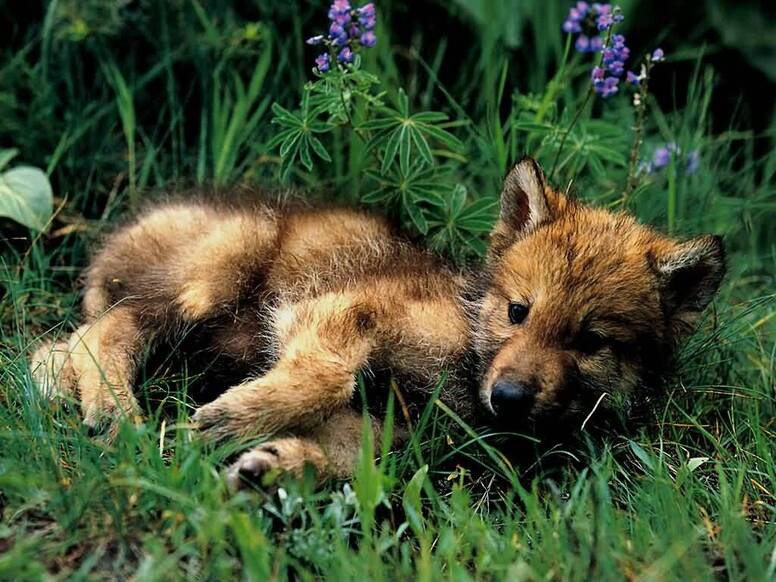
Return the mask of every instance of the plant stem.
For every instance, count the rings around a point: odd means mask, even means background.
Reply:
[[[581,116],[583,111],[594,94],[594,90],[592,84],[583,102],[577,109],[571,122],[562,137],[551,168],[550,174],[550,178],[553,178],[559,160],[566,141],[569,135]]]
[[[640,150],[643,140],[643,136],[647,105],[648,90],[648,86],[652,65],[651,61],[647,61],[646,72],[639,88],[639,102],[637,106],[637,115],[634,127],[634,139],[631,147],[629,165],[626,186],[620,201],[620,205],[624,207],[630,194],[634,191],[637,185],[637,173]]]

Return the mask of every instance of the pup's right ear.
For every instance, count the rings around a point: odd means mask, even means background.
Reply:
[[[546,181],[541,166],[533,159],[527,156],[519,161],[506,176],[501,193],[500,204],[500,215],[491,237],[491,252],[498,253],[510,244],[530,233],[540,225],[550,219],[550,211],[545,192]]]

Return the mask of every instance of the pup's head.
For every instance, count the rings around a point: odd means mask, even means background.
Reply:
[[[525,158],[507,176],[502,191],[500,217],[492,233],[484,283],[475,326],[475,345],[483,363],[480,393],[483,402],[502,422],[519,430],[532,422],[539,428],[557,422],[581,421],[596,408],[628,403],[636,391],[652,385],[669,364],[678,342],[692,330],[697,319],[715,293],[725,272],[723,245],[717,236],[704,236],[685,242],[676,241],[640,224],[626,214],[587,207],[547,187],[542,170],[534,160]]]

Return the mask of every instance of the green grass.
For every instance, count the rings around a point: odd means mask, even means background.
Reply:
[[[679,162],[640,182],[626,204],[641,220],[681,236],[713,231],[725,235],[730,272],[701,329],[682,353],[680,369],[648,415],[606,435],[586,434],[568,444],[526,442],[520,463],[511,464],[498,452],[499,434],[473,434],[440,406],[430,404],[409,445],[373,460],[368,446],[354,480],[315,490],[309,482],[283,482],[281,493],[228,495],[219,471],[232,449],[206,449],[185,426],[191,409],[185,372],[143,381],[156,398],[146,403],[150,419],[143,427],[124,426],[116,444],[89,437],[73,405],[52,406],[35,393],[25,359],[42,335],[67,335],[78,322],[78,272],[87,262],[87,249],[107,228],[159,190],[191,184],[277,185],[281,158],[267,144],[274,135],[269,106],[275,100],[292,109],[309,74],[312,56],[301,40],[322,27],[326,10],[258,0],[256,12],[239,13],[217,2],[149,3],[115,10],[98,1],[70,2],[49,2],[46,14],[19,25],[25,30],[12,52],[0,54],[0,136],[21,151],[21,160],[48,169],[62,208],[42,236],[3,222],[0,311],[0,579],[131,577],[153,579],[244,577],[248,579],[623,579],[773,579],[776,575],[776,443],[774,275],[776,271],[776,159],[773,128],[750,128],[735,116],[711,118],[719,80],[698,46],[683,45],[680,58],[696,65],[687,89],[678,94],[668,71],[652,80],[673,98],[652,102],[646,119],[643,158],[665,141],[701,151],[701,170],[688,177]],[[464,150],[438,167],[447,183],[464,185],[471,201],[496,196],[506,165],[526,151],[539,157],[562,188],[570,183],[593,204],[617,206],[625,182],[634,114],[626,96],[586,106],[559,156],[557,147],[585,93],[588,64],[571,55],[557,77],[565,46],[559,29],[564,3],[529,2],[517,12],[508,2],[454,3],[436,16],[466,38],[430,37],[409,22],[404,3],[381,2],[380,43],[365,58],[365,69],[379,75],[389,103],[405,88],[413,111],[444,110],[453,121],[448,128],[465,144]],[[327,200],[355,201],[369,191],[368,157],[358,136],[340,127],[327,143],[333,163],[291,170],[291,185]],[[430,234],[439,246],[451,245],[454,219]],[[516,53],[507,46],[515,33],[520,41]]]

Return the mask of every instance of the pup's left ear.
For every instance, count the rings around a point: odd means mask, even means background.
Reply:
[[[661,256],[655,257],[655,267],[658,277],[663,305],[670,319],[674,322],[675,330],[679,336],[691,331],[699,315],[711,301],[717,291],[726,271],[724,249],[721,237],[709,235],[696,238],[678,245]]]
[[[551,214],[545,191],[546,184],[544,174],[539,164],[527,155],[513,167],[505,178],[500,198],[500,216],[491,234],[489,256],[494,259],[513,243],[531,233],[540,225],[551,219]]]
[[[540,165],[533,158],[526,156],[517,163],[507,175],[504,182],[500,200],[500,221],[513,230],[515,235],[519,237],[529,233],[539,225],[549,219],[550,213],[545,191],[546,182],[544,173]]]

